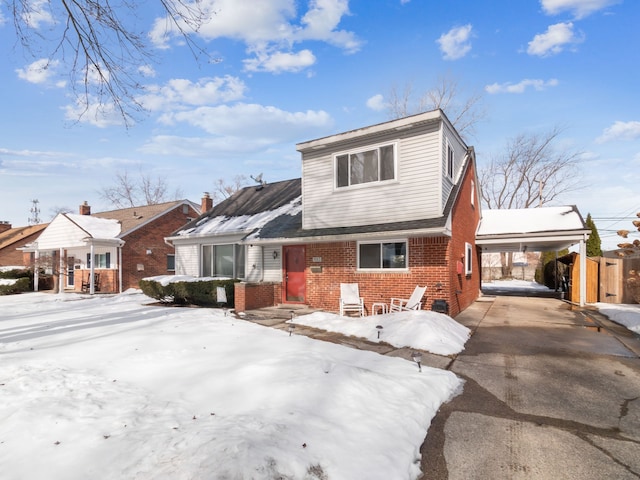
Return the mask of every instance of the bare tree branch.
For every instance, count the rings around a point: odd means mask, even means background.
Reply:
[[[486,117],[486,111],[482,105],[483,95],[479,92],[466,97],[462,95],[457,80],[450,75],[444,75],[439,77],[435,86],[423,94],[416,100],[414,95],[412,82],[407,82],[401,92],[396,86],[392,86],[388,94],[387,110],[389,118],[393,119],[433,110],[440,109],[445,113],[460,135],[464,138],[474,137],[475,133],[475,126]]]
[[[492,158],[489,164],[479,170],[478,176],[481,187],[482,199],[486,206],[493,209],[524,208],[550,203],[566,193],[577,190],[581,185],[577,165],[581,152],[557,147],[559,136],[562,132],[561,128],[555,127],[544,134],[521,134],[508,141],[503,153]]]
[[[60,0],[60,2],[27,0],[7,0],[6,3],[12,15],[17,38],[26,50],[32,53],[39,44],[54,44],[53,48],[46,47],[49,64],[60,59],[68,70],[70,85],[77,102],[79,119],[88,114],[94,115],[96,119],[118,115],[127,127],[133,123],[135,114],[144,110],[136,97],[141,90],[139,66],[148,64],[154,57],[147,37],[136,24],[137,11],[142,4],[133,0]],[[205,10],[201,0],[158,0],[166,15],[167,29],[182,36],[195,57],[208,54],[193,41],[192,36],[213,14]],[[45,38],[39,23],[47,23],[53,25],[47,32],[53,39]]]
[[[128,171],[120,172],[116,174],[113,185],[106,187],[99,191],[100,197],[111,205],[117,208],[123,208],[134,207],[144,205],[152,205],[178,199],[182,196],[182,192],[177,188],[172,196],[168,194],[169,188],[166,178],[160,177],[154,177],[149,174],[145,173],[141,170],[138,178],[132,178]]]

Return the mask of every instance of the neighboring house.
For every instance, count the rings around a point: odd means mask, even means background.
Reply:
[[[428,287],[422,304],[429,310],[436,299],[453,316],[476,300],[480,290],[480,254],[475,244],[475,235],[480,216],[480,207],[474,150],[465,144],[442,111],[437,110],[298,144],[296,149],[302,154],[302,178],[244,188],[167,238],[176,248],[176,274],[231,277],[243,279],[236,287],[235,298],[237,311],[277,304],[306,304],[323,310],[338,311],[341,283],[358,283],[367,311],[371,312],[373,303],[389,303],[391,297],[409,297],[416,285]]]
[[[80,206],[80,214],[62,213],[56,216],[35,240],[23,250],[35,253],[37,263],[53,273],[65,289],[77,291],[84,290],[89,292],[116,293],[131,288],[138,288],[138,282],[145,277],[174,273],[174,248],[163,240],[165,236],[198,216],[201,211],[198,205],[186,200],[180,200],[160,204],[129,208],[91,214],[90,206],[86,202]],[[211,208],[211,200],[206,194],[202,201],[205,208]]]
[[[26,255],[19,249],[35,240],[40,233],[44,230],[47,224],[30,225],[30,226],[12,228],[11,224],[6,222],[0,222],[0,267],[5,266],[30,267],[32,263],[29,255]]]

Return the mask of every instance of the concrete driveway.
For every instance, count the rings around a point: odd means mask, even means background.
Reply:
[[[596,311],[575,308],[558,299],[504,296],[482,298],[455,319],[475,331],[463,352],[449,363],[448,368],[466,380],[463,393],[443,406],[433,421],[422,449],[422,479],[582,479],[639,479],[640,473],[640,338],[611,322]]]

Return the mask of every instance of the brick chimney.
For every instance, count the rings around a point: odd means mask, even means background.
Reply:
[[[204,192],[204,194],[201,201],[201,212],[204,213],[212,209],[213,207],[213,200],[210,196],[209,192]]]
[[[79,210],[79,214],[82,215],[91,215],[91,208],[87,201],[84,201],[83,204],[80,205]]]
[[[11,229],[12,227],[11,223],[7,221],[0,221],[0,233],[4,232]]]

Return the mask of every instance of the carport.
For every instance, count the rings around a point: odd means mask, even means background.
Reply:
[[[481,218],[476,235],[476,245],[480,247],[483,253],[542,251],[558,251],[578,244],[580,257],[580,280],[579,305],[584,306],[586,302],[586,243],[591,231],[586,225],[576,206],[560,206],[517,209],[483,210]]]

